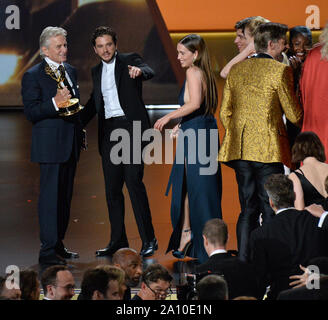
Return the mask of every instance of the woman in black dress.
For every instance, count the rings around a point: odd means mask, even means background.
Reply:
[[[328,164],[325,163],[325,150],[318,136],[313,132],[302,132],[297,136],[292,149],[292,161],[295,163],[302,163],[301,167],[290,174],[289,178],[293,181],[294,189],[296,195],[295,204],[295,209],[302,210],[306,207],[312,204],[322,204],[326,210],[328,209],[326,202],[327,193],[325,189],[325,180],[328,175]]]

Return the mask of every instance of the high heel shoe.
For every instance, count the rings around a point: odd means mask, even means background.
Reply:
[[[186,229],[188,230],[183,230],[183,232],[191,232],[191,237],[189,241],[186,244],[182,251],[176,250],[172,251],[172,255],[177,258],[180,259],[186,258],[185,257],[189,251],[191,247],[193,238],[193,233],[192,235],[191,229]]]

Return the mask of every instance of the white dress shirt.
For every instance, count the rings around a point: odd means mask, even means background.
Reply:
[[[224,253],[228,252],[226,250],[222,249],[216,249],[218,250],[214,250],[210,255],[210,257],[216,254]]]
[[[119,100],[117,88],[115,78],[115,73],[116,55],[108,64],[102,61],[103,65],[102,72],[101,85],[101,89],[104,101],[105,119],[122,116],[126,115],[121,107]]]
[[[60,75],[60,73],[58,69],[60,65],[63,65],[64,68],[64,66],[63,63],[59,64],[59,63],[53,61],[47,57],[45,57],[45,60],[52,70],[53,70],[57,77],[61,76]],[[68,82],[71,87],[74,94],[75,96],[75,91],[73,87],[73,84],[65,68],[65,76]],[[56,104],[54,98],[53,96],[52,101],[56,110],[59,111],[59,109]]]

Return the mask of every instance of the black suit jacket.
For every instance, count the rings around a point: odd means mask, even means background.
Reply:
[[[140,121],[142,132],[150,127],[150,120],[142,98],[142,80],[146,80],[150,79],[154,76],[154,72],[143,60],[137,53],[127,53],[125,54],[117,52],[115,68],[115,78],[118,94],[120,104],[126,116],[129,121]],[[101,144],[104,133],[103,129],[105,117],[104,106],[104,102],[101,90],[101,82],[103,63],[101,62],[92,69],[93,91],[84,111],[82,115],[84,125],[86,125],[97,112],[98,116],[98,136],[99,150],[101,153]],[[140,67],[142,75],[132,80],[129,75],[128,65]]]
[[[204,263],[196,267],[196,272],[201,273],[209,271],[224,275],[225,281],[226,279],[228,285],[229,299],[232,299],[239,296],[251,296],[259,298],[255,272],[255,270],[253,266],[242,261],[237,257],[233,256],[229,253],[219,253],[213,255]]]
[[[299,267],[299,264],[306,266],[309,260],[315,257],[327,255],[326,236],[326,232],[318,226],[319,219],[314,217],[307,211],[299,211],[295,209],[289,209],[278,214],[268,223],[256,229],[251,233],[250,240],[251,261],[256,267],[260,290],[264,293],[266,286],[271,285],[271,297],[275,298],[279,292],[289,288],[289,275],[298,274],[302,272]]]
[[[322,227],[323,230],[328,230],[328,216],[327,214],[323,222]]]
[[[24,112],[28,120],[33,123],[32,134],[31,159],[34,162],[47,163],[59,163],[66,162],[71,155],[74,139],[77,139],[78,148],[76,148],[78,157],[80,147],[82,139],[82,127],[77,116],[71,117],[60,117],[53,104],[52,98],[55,97],[57,90],[57,82],[45,73],[45,69],[46,63],[45,60],[29,69],[24,75],[22,81],[22,87],[21,91],[24,105]],[[64,62],[65,68],[72,82],[76,97],[79,98],[79,90],[77,84],[76,69]]]

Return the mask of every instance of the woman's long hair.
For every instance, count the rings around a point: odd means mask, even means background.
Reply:
[[[201,69],[203,73],[203,77],[206,84],[205,99],[206,110],[206,114],[214,114],[216,111],[218,103],[218,96],[215,78],[214,73],[211,67],[209,53],[206,45],[202,37],[196,34],[189,34],[179,41],[180,44],[184,45],[187,49],[193,53],[197,50],[198,54],[193,64]]]

